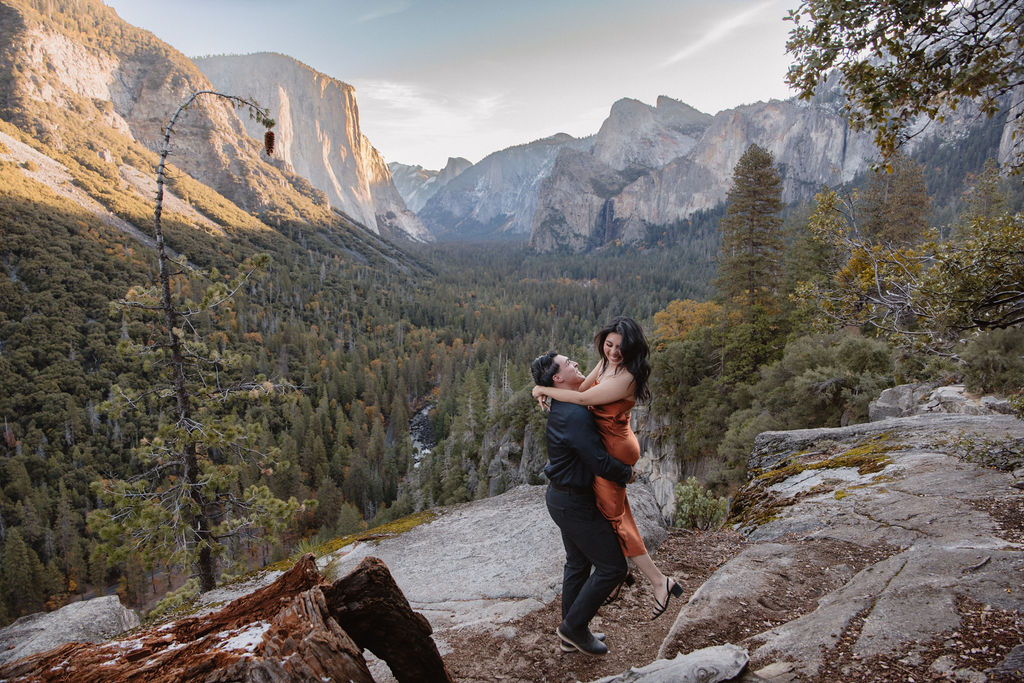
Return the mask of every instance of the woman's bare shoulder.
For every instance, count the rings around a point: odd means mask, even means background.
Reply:
[[[632,383],[634,379],[634,375],[625,367],[620,366],[612,370],[605,370],[598,378],[598,382],[605,382],[612,381],[628,383]]]

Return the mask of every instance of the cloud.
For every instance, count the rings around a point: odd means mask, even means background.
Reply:
[[[372,10],[362,15],[356,19],[356,23],[364,23],[390,16],[403,13],[412,6],[411,0],[399,0],[394,2],[375,2]]]
[[[779,0],[767,0],[743,12],[723,20],[711,28],[703,37],[679,51],[660,65],[664,68],[677,63],[721,41],[740,28],[758,19],[760,15],[772,7],[779,4]]]
[[[464,94],[455,96],[449,92],[438,92],[422,85],[404,82],[376,80],[358,81],[357,90],[361,107],[366,103],[372,103],[373,108],[385,108],[393,111],[410,112],[418,112],[426,116],[439,116],[457,118],[486,118],[492,116],[505,105],[506,98],[504,94],[499,92],[487,92],[475,95]]]
[[[360,113],[361,126],[373,144],[388,157],[392,150],[400,150],[411,156],[399,160],[408,161],[421,156],[426,148],[440,146],[466,156],[484,154],[494,151],[493,135],[510,133],[506,123],[499,120],[509,107],[510,101],[506,93],[498,91],[456,94],[406,82],[375,80],[355,81]],[[465,149],[472,144],[472,151]]]

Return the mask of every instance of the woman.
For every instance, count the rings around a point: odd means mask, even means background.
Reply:
[[[646,401],[649,397],[648,383],[650,369],[648,344],[638,323],[627,317],[617,317],[595,334],[594,343],[601,359],[577,390],[539,386],[534,387],[533,396],[541,400],[545,397],[591,407],[603,444],[610,455],[631,466],[640,458],[640,446],[630,426],[631,411],[636,401]],[[597,506],[613,527],[624,553],[650,581],[655,599],[652,621],[666,611],[670,596],[681,597],[682,589],[674,579],[665,576],[656,566],[646,550],[630,508],[624,486],[600,477],[595,477],[594,486]]]

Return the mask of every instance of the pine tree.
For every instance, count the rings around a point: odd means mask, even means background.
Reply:
[[[912,159],[903,155],[896,155],[889,165],[875,169],[869,176],[868,184],[858,203],[860,227],[868,238],[875,242],[899,245],[908,245],[920,242],[927,232],[930,204],[922,166]]]
[[[783,249],[780,212],[783,205],[781,199],[782,180],[774,166],[772,155],[766,150],[755,144],[750,146],[735,167],[732,187],[729,192],[726,213],[720,224],[722,242],[719,254],[718,273],[715,285],[724,304],[748,309],[754,305],[771,303],[778,288]]]
[[[9,529],[3,544],[2,563],[6,604],[10,606],[13,612],[19,616],[41,609],[45,593],[43,582],[43,566],[37,555],[26,543],[18,527]]]
[[[98,530],[104,548],[114,560],[194,567],[203,592],[216,586],[216,556],[235,535],[280,531],[298,508],[297,500],[283,501],[272,495],[267,485],[253,485],[240,492],[238,484],[241,471],[252,466],[270,471],[274,454],[261,454],[251,448],[259,433],[251,426],[243,425],[229,404],[235,400],[263,400],[280,388],[266,379],[232,382],[225,380],[239,354],[221,351],[210,325],[213,311],[228,303],[252,272],[265,266],[269,258],[257,255],[231,284],[213,276],[201,302],[187,299],[194,283],[178,275],[190,270],[186,261],[168,251],[162,226],[162,215],[166,164],[175,123],[199,96],[209,95],[248,107],[257,120],[269,127],[273,125],[266,112],[248,100],[212,91],[197,91],[178,107],[165,128],[158,166],[154,226],[159,281],[155,287],[133,287],[121,304],[125,310],[148,316],[158,334],[143,342],[125,342],[122,347],[163,370],[150,386],[131,389],[114,386],[111,412],[142,409],[152,395],[164,400],[172,419],[162,424],[135,451],[148,470],[129,480],[115,479],[94,481],[93,489],[102,506],[89,515],[90,526]]]
[[[72,508],[67,489],[62,481],[59,486],[59,499],[54,527],[56,545],[63,563],[63,572],[70,582],[75,579],[75,574],[79,574],[80,563],[80,556],[78,552],[79,537],[78,539],[79,516]],[[78,579],[83,578],[79,575]]]
[[[970,187],[964,193],[966,204],[958,219],[955,235],[959,237],[965,237],[969,230],[969,226],[977,219],[991,219],[1010,211],[1010,203],[1008,197],[1001,189],[1001,178],[998,164],[992,159],[988,159],[985,163],[983,170],[974,180]]]

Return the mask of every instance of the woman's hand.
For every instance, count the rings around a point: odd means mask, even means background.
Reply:
[[[541,408],[545,411],[551,410],[549,404],[547,401],[547,395],[543,391],[543,387],[536,384],[532,391],[532,395],[538,402]]]

